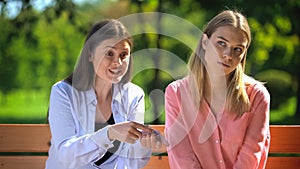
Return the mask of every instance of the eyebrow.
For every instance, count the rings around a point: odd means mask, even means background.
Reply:
[[[115,46],[111,46],[110,45],[103,47],[106,48],[112,48],[116,50],[117,48]],[[120,49],[125,51],[126,49],[126,51],[131,49],[125,48]]]
[[[230,41],[225,38],[226,37],[221,36],[216,37],[219,38],[227,42],[228,42]],[[238,44],[240,45],[236,45],[244,48],[245,48],[247,47],[241,44]]]
[[[106,46],[103,48],[111,48],[116,49],[116,47],[112,46]]]

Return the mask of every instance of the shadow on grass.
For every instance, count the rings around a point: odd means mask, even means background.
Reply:
[[[0,123],[3,124],[46,124],[47,122],[46,118],[28,118],[24,119],[16,118],[2,118],[1,120],[0,118]]]
[[[282,119],[276,121],[274,120],[269,123],[272,125],[300,125],[300,118],[295,117],[291,117],[289,116],[287,117],[286,117]]]

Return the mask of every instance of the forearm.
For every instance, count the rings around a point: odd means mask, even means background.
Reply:
[[[74,136],[56,145],[54,140],[53,145],[56,149],[57,154],[59,158],[59,159],[63,165],[69,168],[72,168],[86,165],[99,159],[103,157],[103,156],[107,151],[107,149],[113,146],[112,143],[106,138],[102,136],[107,132],[104,130],[100,131],[90,134],[79,137]],[[55,140],[55,138],[52,139]]]
[[[118,161],[128,168],[133,169],[139,169],[143,167],[147,164],[150,159],[151,155],[152,154],[151,149],[146,148],[141,145],[139,141],[135,141],[137,142],[134,144],[124,143],[124,146],[121,151],[119,155]]]
[[[250,169],[254,168],[258,168],[262,169],[265,166],[267,158],[270,145],[269,117],[269,107],[270,99],[269,95],[266,90],[259,90],[255,96],[252,101],[252,112],[253,116],[249,124],[240,152],[237,158],[238,159],[235,164],[233,168],[241,168],[241,166],[245,167],[246,166]]]

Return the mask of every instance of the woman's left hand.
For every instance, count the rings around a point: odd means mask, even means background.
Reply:
[[[146,132],[142,132],[142,137],[140,141],[141,145],[147,148],[152,149],[159,149],[163,146],[161,145],[167,146],[169,145],[168,141],[165,138],[160,132],[156,130],[152,130],[152,132],[150,133]]]

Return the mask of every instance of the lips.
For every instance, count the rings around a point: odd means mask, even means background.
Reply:
[[[121,69],[109,69],[109,72],[115,75],[119,74],[121,71]]]
[[[231,66],[227,64],[222,62],[218,62],[218,64],[220,64],[225,67],[229,68]]]

